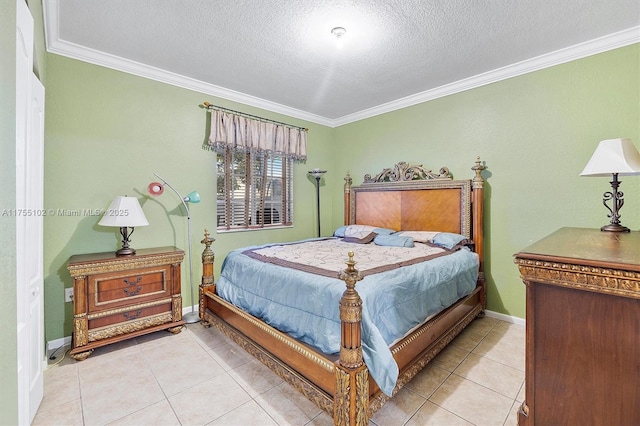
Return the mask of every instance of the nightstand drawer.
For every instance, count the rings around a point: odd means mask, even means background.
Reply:
[[[89,329],[94,329],[115,324],[120,324],[140,322],[147,322],[149,318],[155,315],[166,313],[168,319],[162,322],[171,322],[171,299],[163,300],[154,303],[144,304],[137,307],[128,307],[105,312],[98,314],[90,314],[88,318]]]
[[[124,272],[90,276],[88,292],[89,312],[115,308],[120,306],[124,306],[169,296],[170,292],[170,266],[162,266],[136,270],[135,274]]]

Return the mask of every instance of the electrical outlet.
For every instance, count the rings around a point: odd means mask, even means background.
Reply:
[[[65,288],[65,302],[71,302],[73,301],[74,291],[73,287],[69,287],[71,288]]]

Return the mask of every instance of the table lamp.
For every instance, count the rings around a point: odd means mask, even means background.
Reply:
[[[134,231],[134,227],[150,225],[147,220],[137,198],[125,196],[116,196],[102,217],[98,224],[102,226],[119,227],[122,238],[122,247],[116,251],[116,255],[121,256],[126,256],[135,254],[136,250],[129,246],[130,238]]]
[[[630,232],[629,228],[621,225],[619,212],[624,203],[623,197],[623,193],[618,190],[619,185],[618,176],[640,175],[640,154],[629,139],[608,139],[600,142],[591,158],[582,172],[579,176],[607,176],[612,175],[612,179],[611,184],[612,190],[604,193],[603,204],[611,213],[607,216],[611,218],[610,224],[601,227],[601,231],[618,232]],[[611,206],[606,203],[611,200]]]

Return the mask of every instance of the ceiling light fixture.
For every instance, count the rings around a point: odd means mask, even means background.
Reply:
[[[335,27],[331,30],[331,34],[333,34],[336,38],[336,45],[339,49],[343,47],[343,37],[346,32],[346,29],[342,27]]]

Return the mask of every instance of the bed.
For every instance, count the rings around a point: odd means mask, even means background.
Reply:
[[[454,180],[445,166],[435,173],[420,166],[402,162],[373,176],[365,175],[362,185],[353,186],[350,176],[345,177],[344,197],[345,203],[344,226],[336,230],[337,237],[309,239],[305,241],[244,248],[228,253],[217,283],[213,276],[214,252],[210,249],[214,240],[205,230],[202,281],[200,287],[200,316],[203,326],[215,326],[333,417],[336,425],[366,425],[373,414],[412,378],[476,317],[483,315],[486,304],[486,292],[483,268],[483,166],[479,158],[471,169],[476,173],[471,180]],[[390,293],[401,272],[420,277],[426,287],[433,281],[426,268],[437,269],[438,276],[444,273],[438,265],[458,259],[475,259],[475,263],[464,263],[465,277],[455,290],[447,290],[447,304],[423,313],[423,321],[407,320],[408,330],[388,331],[389,319],[380,319],[371,312],[386,299],[395,300],[403,294],[382,297],[369,289],[378,286]],[[270,316],[271,307],[280,302],[274,299],[264,303],[252,298],[259,288],[272,284],[278,274],[288,277],[280,286],[267,291],[270,298],[280,291],[290,299],[293,292],[285,286],[297,286],[322,310],[317,316],[328,318],[328,325],[296,319],[291,326]],[[363,251],[379,239],[385,254],[403,252],[398,238],[404,238],[404,246],[418,247],[427,246],[419,257],[430,258],[425,262],[403,259],[388,271],[370,260],[379,256]],[[326,244],[340,256],[343,267],[336,271],[335,260],[329,261],[319,254],[320,262],[300,268],[298,256],[308,244],[310,252],[321,253],[321,245]],[[332,330],[310,337],[296,329],[298,322],[310,324],[314,330]],[[423,288],[400,283],[400,287],[417,299]],[[379,352],[388,352],[388,358],[372,359]],[[307,285],[319,285],[320,290],[307,290]],[[429,235],[428,245],[417,241]],[[252,282],[260,283],[256,288],[244,287]],[[378,348],[382,338],[385,350]],[[255,316],[247,313],[255,308]]]

